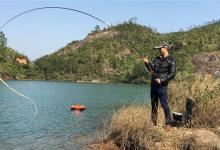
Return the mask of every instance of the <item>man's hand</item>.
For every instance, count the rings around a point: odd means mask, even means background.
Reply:
[[[148,64],[149,62],[149,60],[145,57],[140,58],[146,63]]]
[[[159,84],[161,84],[161,80],[158,78],[154,80]]]

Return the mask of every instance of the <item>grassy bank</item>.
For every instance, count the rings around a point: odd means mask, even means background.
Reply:
[[[190,98],[194,100],[196,104],[196,106],[194,110],[193,111],[193,126],[196,127],[205,127],[212,128],[219,127],[220,125],[220,96],[219,98],[220,92],[220,79],[216,77],[211,76],[193,75],[185,78],[176,77],[178,78],[175,81],[170,84],[169,89],[169,102],[171,107],[173,111],[182,111],[186,108],[184,108],[185,100],[186,98]]]
[[[210,76],[205,76],[195,75],[182,79],[184,78],[177,77],[176,80],[171,83],[169,87],[169,101],[172,111],[176,111],[179,112],[184,111],[184,104],[187,97],[192,99],[196,102],[196,106],[193,110],[193,128],[190,129],[186,128],[173,128],[172,131],[168,133],[163,130],[163,125],[164,119],[163,112],[160,108],[159,113],[159,125],[155,127],[152,124],[150,120],[150,108],[148,105],[144,105],[138,104],[123,108],[117,111],[113,116],[111,121],[105,128],[106,133],[104,137],[102,137],[102,149],[115,149],[132,150],[159,149],[219,149],[214,142],[219,141],[218,136],[209,130],[217,130],[220,124],[220,105],[219,100],[220,86],[220,82],[219,78],[215,78]],[[211,139],[211,142],[206,140]],[[104,146],[108,143],[106,147]]]

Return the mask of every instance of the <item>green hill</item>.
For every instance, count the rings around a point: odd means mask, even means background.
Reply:
[[[192,62],[192,57],[196,54],[203,52],[208,52],[215,51],[220,49],[220,22],[216,21],[206,25],[195,27],[186,31],[175,32],[163,34],[158,33],[153,31],[151,28],[139,25],[132,22],[127,22],[99,31],[94,31],[87,36],[84,40],[78,41],[73,41],[53,54],[45,56],[36,60],[35,64],[39,69],[43,75],[44,78],[48,80],[60,80],[83,81],[90,81],[97,80],[103,82],[114,82],[137,83],[147,82],[149,75],[146,76],[143,64],[140,60],[140,57],[134,49],[126,42],[125,38],[131,42],[143,55],[147,55],[151,60],[157,55],[156,51],[152,50],[153,47],[162,41],[169,41],[174,44],[171,54],[177,59],[178,73],[181,74],[189,74],[195,72],[195,66]]]
[[[179,75],[187,75],[196,72],[198,66],[202,66],[203,60],[203,53],[216,54],[217,58],[220,48],[220,21],[214,21],[208,24],[191,28],[186,31],[182,31],[162,34],[155,31],[152,28],[140,25],[130,21],[102,30],[96,27],[85,39],[78,41],[73,41],[52,54],[42,57],[31,63],[26,56],[22,56],[22,55],[9,48],[4,46],[6,42],[5,37],[1,35],[0,44],[1,48],[0,55],[0,73],[2,77],[12,79],[36,79],[51,80],[74,81],[89,81],[108,82],[139,83],[145,83],[149,81],[150,75],[145,72],[143,63],[140,59],[140,56],[137,52],[126,40],[129,40],[139,51],[142,55],[146,55],[149,59],[153,59],[159,53],[153,50],[153,47],[162,41],[168,41],[173,44],[173,48],[170,53],[176,58],[177,64],[177,71]],[[25,57],[28,63],[24,64],[19,63],[16,59],[20,56]],[[207,60],[213,56],[205,54]],[[210,61],[206,61],[208,64]],[[217,66],[215,61],[215,66]]]
[[[32,64],[29,60],[27,56],[21,54],[10,48],[6,46],[7,44],[7,39],[2,31],[1,33],[0,31],[0,76],[1,78],[9,80],[10,79],[36,79],[40,77],[40,75],[37,70],[36,68],[35,70],[34,64]]]
[[[153,45],[150,40],[156,39],[157,37],[155,33],[151,30],[145,27],[139,25],[133,24],[124,24],[101,31],[96,31],[88,35],[84,40],[80,41],[74,41],[58,51],[51,55],[43,57],[35,61],[35,65],[39,68],[45,76],[46,79],[70,80],[77,81],[89,81],[96,80],[104,82],[106,81],[111,82],[132,82],[135,80],[146,81],[145,77],[145,73],[143,69],[143,65],[138,56],[133,49],[129,46],[127,42],[120,37],[122,32],[130,40],[139,48],[144,52],[147,49],[151,49],[147,46],[146,39],[149,39],[149,44]],[[148,37],[139,36],[138,33],[142,33]]]
[[[30,63],[30,62],[27,57],[17,52],[10,48],[6,48],[0,51],[0,77],[2,77],[4,79],[18,79],[16,80],[25,79],[37,79],[39,75],[40,76],[34,67],[34,65]],[[27,64],[18,61],[18,59],[24,60],[26,63]]]

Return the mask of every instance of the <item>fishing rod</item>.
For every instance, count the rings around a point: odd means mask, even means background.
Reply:
[[[40,8],[36,8],[25,11],[18,14],[8,20],[4,23],[3,24],[0,28],[0,31],[2,31],[2,29],[12,21],[17,18],[25,14],[35,11],[46,9],[59,9],[71,11],[77,12],[88,16],[102,23],[108,27],[110,27],[110,25],[101,19],[100,19],[97,17],[91,14],[80,10],[64,7],[38,7]],[[27,99],[32,102],[33,106],[34,104],[35,112],[35,116],[37,115],[38,111],[37,107],[35,103],[32,99],[17,91],[11,87],[5,82],[4,81],[4,80],[0,78],[0,80],[5,86],[18,95],[23,97],[23,98]],[[121,36],[123,40],[124,40],[136,51],[139,56],[143,57],[143,56],[139,50],[139,49],[136,48],[133,43],[126,38],[127,37]],[[145,71],[148,72],[146,68],[145,66]]]
[[[1,32],[3,28],[9,23],[20,16],[21,16],[28,13],[39,10],[48,9],[60,9],[72,11],[80,13],[88,16],[91,17],[96,20],[102,23],[108,27],[110,27],[110,24],[107,23],[103,20],[91,14],[80,10],[64,7],[38,7],[40,8],[36,8],[32,9],[22,12],[15,16],[11,18],[4,23],[3,24],[0,28],[0,30]],[[126,37],[122,36],[121,36],[123,40],[124,40],[128,43],[129,43],[130,46],[135,49],[135,50],[138,54],[139,56],[143,57],[143,56],[139,50],[133,45],[131,41],[129,41]]]
[[[85,12],[75,9],[64,7],[38,7],[40,8],[36,8],[28,10],[18,14],[18,15],[15,16],[10,19],[3,24],[0,28],[1,31],[9,22],[10,22],[16,18],[30,12],[39,10],[48,9],[60,9],[73,11],[78,12],[85,15],[92,17],[94,19],[99,21],[108,26],[110,25],[108,24],[102,20],[98,18],[93,15],[89,14],[90,13]]]
[[[138,50],[140,49],[138,49],[133,45],[135,44],[131,44],[133,43],[129,41],[125,36],[121,35],[120,38],[121,36],[123,40],[124,39],[127,43],[129,43],[130,46],[136,50],[137,54],[141,57],[143,57],[142,53]]]
[[[124,40],[126,40],[130,44],[131,47],[133,47],[136,51],[138,55],[142,58],[147,57],[140,52],[139,49],[136,48],[126,37],[122,36]],[[146,64],[147,65],[147,67],[146,66],[144,68],[146,73],[148,73],[150,71],[151,74],[153,74],[155,72],[153,70],[149,64]],[[148,71],[148,70],[150,70]]]

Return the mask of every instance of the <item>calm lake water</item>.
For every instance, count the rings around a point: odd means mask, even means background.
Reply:
[[[37,104],[39,112],[35,119],[33,116],[34,109],[31,103],[25,99],[13,93],[2,84],[0,84],[0,150],[49,150],[75,150],[82,149],[81,146],[91,141],[92,137],[94,136],[98,129],[102,128],[102,123],[104,119],[110,119],[112,114],[122,106],[137,102],[147,102],[147,98],[149,101],[149,87],[146,85],[111,84],[76,83],[68,82],[55,82],[33,81],[8,81],[7,83],[11,86],[25,95],[32,98]],[[79,112],[70,111],[70,105],[79,103],[87,106],[86,110],[79,113]]]

